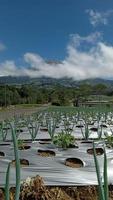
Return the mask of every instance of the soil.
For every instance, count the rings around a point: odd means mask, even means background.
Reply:
[[[92,141],[83,141],[80,143],[87,144],[92,144],[94,142]]]
[[[25,182],[21,185],[21,189],[20,196],[19,200],[98,200],[98,190],[97,186],[75,186],[71,187],[67,186],[63,187],[55,187],[45,186],[42,178],[38,176],[34,177],[36,178],[31,178],[30,180]],[[109,200],[113,200],[113,187],[111,184],[109,187]],[[10,191],[10,200],[14,200],[15,188],[11,188]],[[4,196],[4,192],[1,188],[0,193],[0,200],[5,200]]]
[[[18,149],[21,150],[27,150],[31,148],[31,146],[27,145],[23,145],[25,146],[19,146]]]
[[[9,130],[11,128],[7,127],[4,127],[3,130]]]
[[[40,128],[40,132],[41,131],[47,132],[48,130],[48,128]]]
[[[0,146],[10,146],[10,144],[6,144],[4,143],[2,144],[1,142]]]
[[[40,141],[39,144],[45,145],[46,144],[51,144],[51,142],[44,141]]]
[[[34,129],[36,127],[34,126],[29,126],[29,129]]]
[[[76,144],[70,144],[68,148],[78,148],[80,147]]]
[[[89,129],[92,131],[97,132],[98,130],[98,128],[93,127]]]
[[[20,164],[22,167],[27,166],[29,166],[29,161],[25,159],[20,159]],[[15,164],[15,160],[12,160],[12,165],[15,166],[16,162]]]
[[[17,129],[16,132],[18,133],[22,133],[23,131],[23,129]]]
[[[95,148],[96,154],[97,155],[102,155],[104,152],[105,151],[101,148]],[[93,148],[89,149],[88,148],[87,153],[93,155],[94,153],[94,152]]]
[[[77,128],[83,128],[85,126],[81,125],[76,125]]]
[[[71,128],[67,128],[66,131],[73,131],[73,129]]]
[[[107,125],[103,124],[101,124],[100,127],[107,128]]]
[[[43,110],[43,107],[37,107],[39,106],[35,107],[37,106],[32,107],[34,106],[28,107],[23,107],[22,105],[20,106],[11,106],[4,109],[0,111],[0,121],[6,120],[15,116],[19,116],[18,117],[23,115],[25,116],[32,115],[30,114],[35,113],[42,108]]]
[[[79,168],[83,167],[84,164],[83,163],[80,159],[76,158],[67,158],[65,162],[65,165],[69,167],[75,168]]]
[[[38,156],[39,155],[43,157],[50,157],[55,156],[55,152],[50,150],[40,150],[39,148],[38,152]]]

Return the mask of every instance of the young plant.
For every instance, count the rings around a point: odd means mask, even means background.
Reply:
[[[12,138],[14,146],[14,152],[16,163],[16,189],[15,196],[15,200],[18,200],[19,199],[20,187],[20,161],[19,156],[18,145],[15,132],[14,128],[11,126],[12,132]]]
[[[40,125],[38,121],[35,121],[35,122],[31,120],[26,120],[26,125],[31,136],[32,141],[34,141],[38,133]]]
[[[21,149],[19,148],[24,149],[25,145],[23,140],[19,139],[18,142],[18,149]]]
[[[75,124],[70,122],[70,120],[66,115],[64,121],[63,119],[64,130],[65,132],[70,133],[72,132]]]
[[[113,136],[111,134],[110,136],[106,135],[106,146],[109,148],[113,148]]]
[[[101,125],[100,129],[98,126],[98,139],[100,140],[102,137],[102,133],[103,129]]]
[[[10,200],[10,191],[9,193],[10,187],[9,181],[10,173],[10,167],[11,163],[9,163],[8,166],[6,174],[6,178],[5,189],[5,200]]]
[[[89,136],[89,130],[88,123],[85,122],[85,128],[84,132],[82,126],[81,128],[81,132],[83,136],[83,139],[88,140]]]
[[[95,145],[93,142],[94,157],[95,164],[97,176],[98,183],[99,195],[99,200],[108,200],[109,198],[108,185],[107,170],[107,161],[106,152],[104,148],[104,170],[103,177],[104,183],[102,182],[102,178],[99,166],[98,160],[96,154]]]
[[[46,119],[46,124],[48,131],[49,134],[51,138],[51,140],[53,140],[55,132],[55,131],[57,124],[57,120],[54,118],[49,118],[51,119]]]
[[[18,149],[18,145],[16,137],[15,130],[12,126],[10,123],[10,125],[12,133],[12,138],[14,146],[14,154],[16,162],[16,187],[15,196],[15,200],[19,200],[20,188],[20,162]],[[10,163],[9,163],[6,174],[6,178],[5,191],[5,200],[9,200],[10,199],[9,194],[9,181],[10,167]]]
[[[3,122],[0,122],[0,135],[2,140],[5,141],[6,141],[6,139],[8,132],[9,127],[9,123],[5,121],[1,121]]]
[[[54,136],[53,141],[53,143],[59,147],[66,149],[69,148],[69,147],[74,145],[75,144],[75,140],[74,136],[73,136],[69,133],[66,132],[66,134],[63,130],[62,132],[58,133],[58,135]]]

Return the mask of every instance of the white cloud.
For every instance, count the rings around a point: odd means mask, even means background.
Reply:
[[[73,45],[77,47],[78,47],[83,43],[88,43],[93,45],[102,39],[102,33],[98,32],[95,32],[87,36],[81,36],[78,34],[72,34],[70,35],[71,39],[70,44],[71,42],[72,47]]]
[[[89,14],[89,18],[91,25],[93,25],[95,27],[101,24],[106,25],[108,24],[109,20],[109,19],[113,14],[113,10],[108,10],[105,12],[101,12],[95,11],[92,9],[88,9],[90,10],[86,10],[86,14],[87,12]]]
[[[5,62],[1,63],[0,64],[0,76],[7,76],[11,75],[12,76],[17,76],[22,75],[23,71],[23,70],[18,68],[15,64],[15,62],[10,60],[11,61],[7,60]]]
[[[2,51],[6,50],[6,46],[2,43],[0,41],[0,51]]]
[[[109,78],[113,77],[113,46],[107,45],[101,40],[101,35],[97,31],[94,35],[94,33],[86,37],[82,37],[76,34],[72,36],[71,41],[68,45],[67,48],[67,55],[65,59],[60,63],[56,64],[57,63],[49,63],[45,62],[45,60],[37,54],[31,53],[25,53],[24,58],[25,66],[16,66],[15,62],[13,61],[6,61],[2,63],[0,63],[0,75],[9,76],[7,75],[17,76],[21,76],[19,75],[25,76],[27,75],[31,77],[40,77],[42,76],[56,78],[61,78],[65,77],[72,78],[75,80],[80,80],[90,78]],[[82,46],[84,41],[88,46],[89,44],[89,48],[86,52],[86,50],[82,50],[81,46],[81,44]]]

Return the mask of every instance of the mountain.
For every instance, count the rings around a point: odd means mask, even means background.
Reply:
[[[8,76],[2,76],[4,77],[0,77],[0,85],[6,84],[10,85],[14,85],[29,84],[33,84],[37,85],[41,87],[47,87],[59,85],[67,87],[76,87],[82,84],[89,84],[93,85],[100,84],[104,84],[109,87],[113,87],[113,80],[100,79],[100,78],[93,79],[89,79],[80,81],[76,81],[71,78],[65,78],[59,79],[43,77],[39,78],[32,78],[25,76],[18,77]]]
[[[0,79],[0,84],[10,84],[8,85],[15,84],[25,84],[30,82],[30,78],[26,76],[19,76],[17,77],[13,76],[15,77],[11,76],[1,76]]]

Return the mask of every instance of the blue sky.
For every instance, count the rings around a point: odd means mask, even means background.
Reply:
[[[77,35],[80,37],[80,41],[82,45],[79,46],[79,51],[86,51],[91,45],[95,45],[87,41],[87,37],[93,34],[100,34],[99,39],[103,44],[109,45],[113,45],[113,0],[109,0],[109,4],[107,0],[100,1],[102,0],[9,0],[0,0],[0,60],[1,70],[7,62],[13,62],[16,66],[11,67],[22,68],[27,65],[33,66],[34,65],[31,61],[31,59],[26,59],[26,55],[29,57],[32,53],[32,56],[37,54],[37,58],[38,60],[40,55],[43,60],[51,59],[52,60],[60,60],[65,62],[70,59],[67,55],[70,55],[69,44],[74,41]],[[98,46],[99,42],[96,41]],[[68,69],[66,73],[68,75]]]

